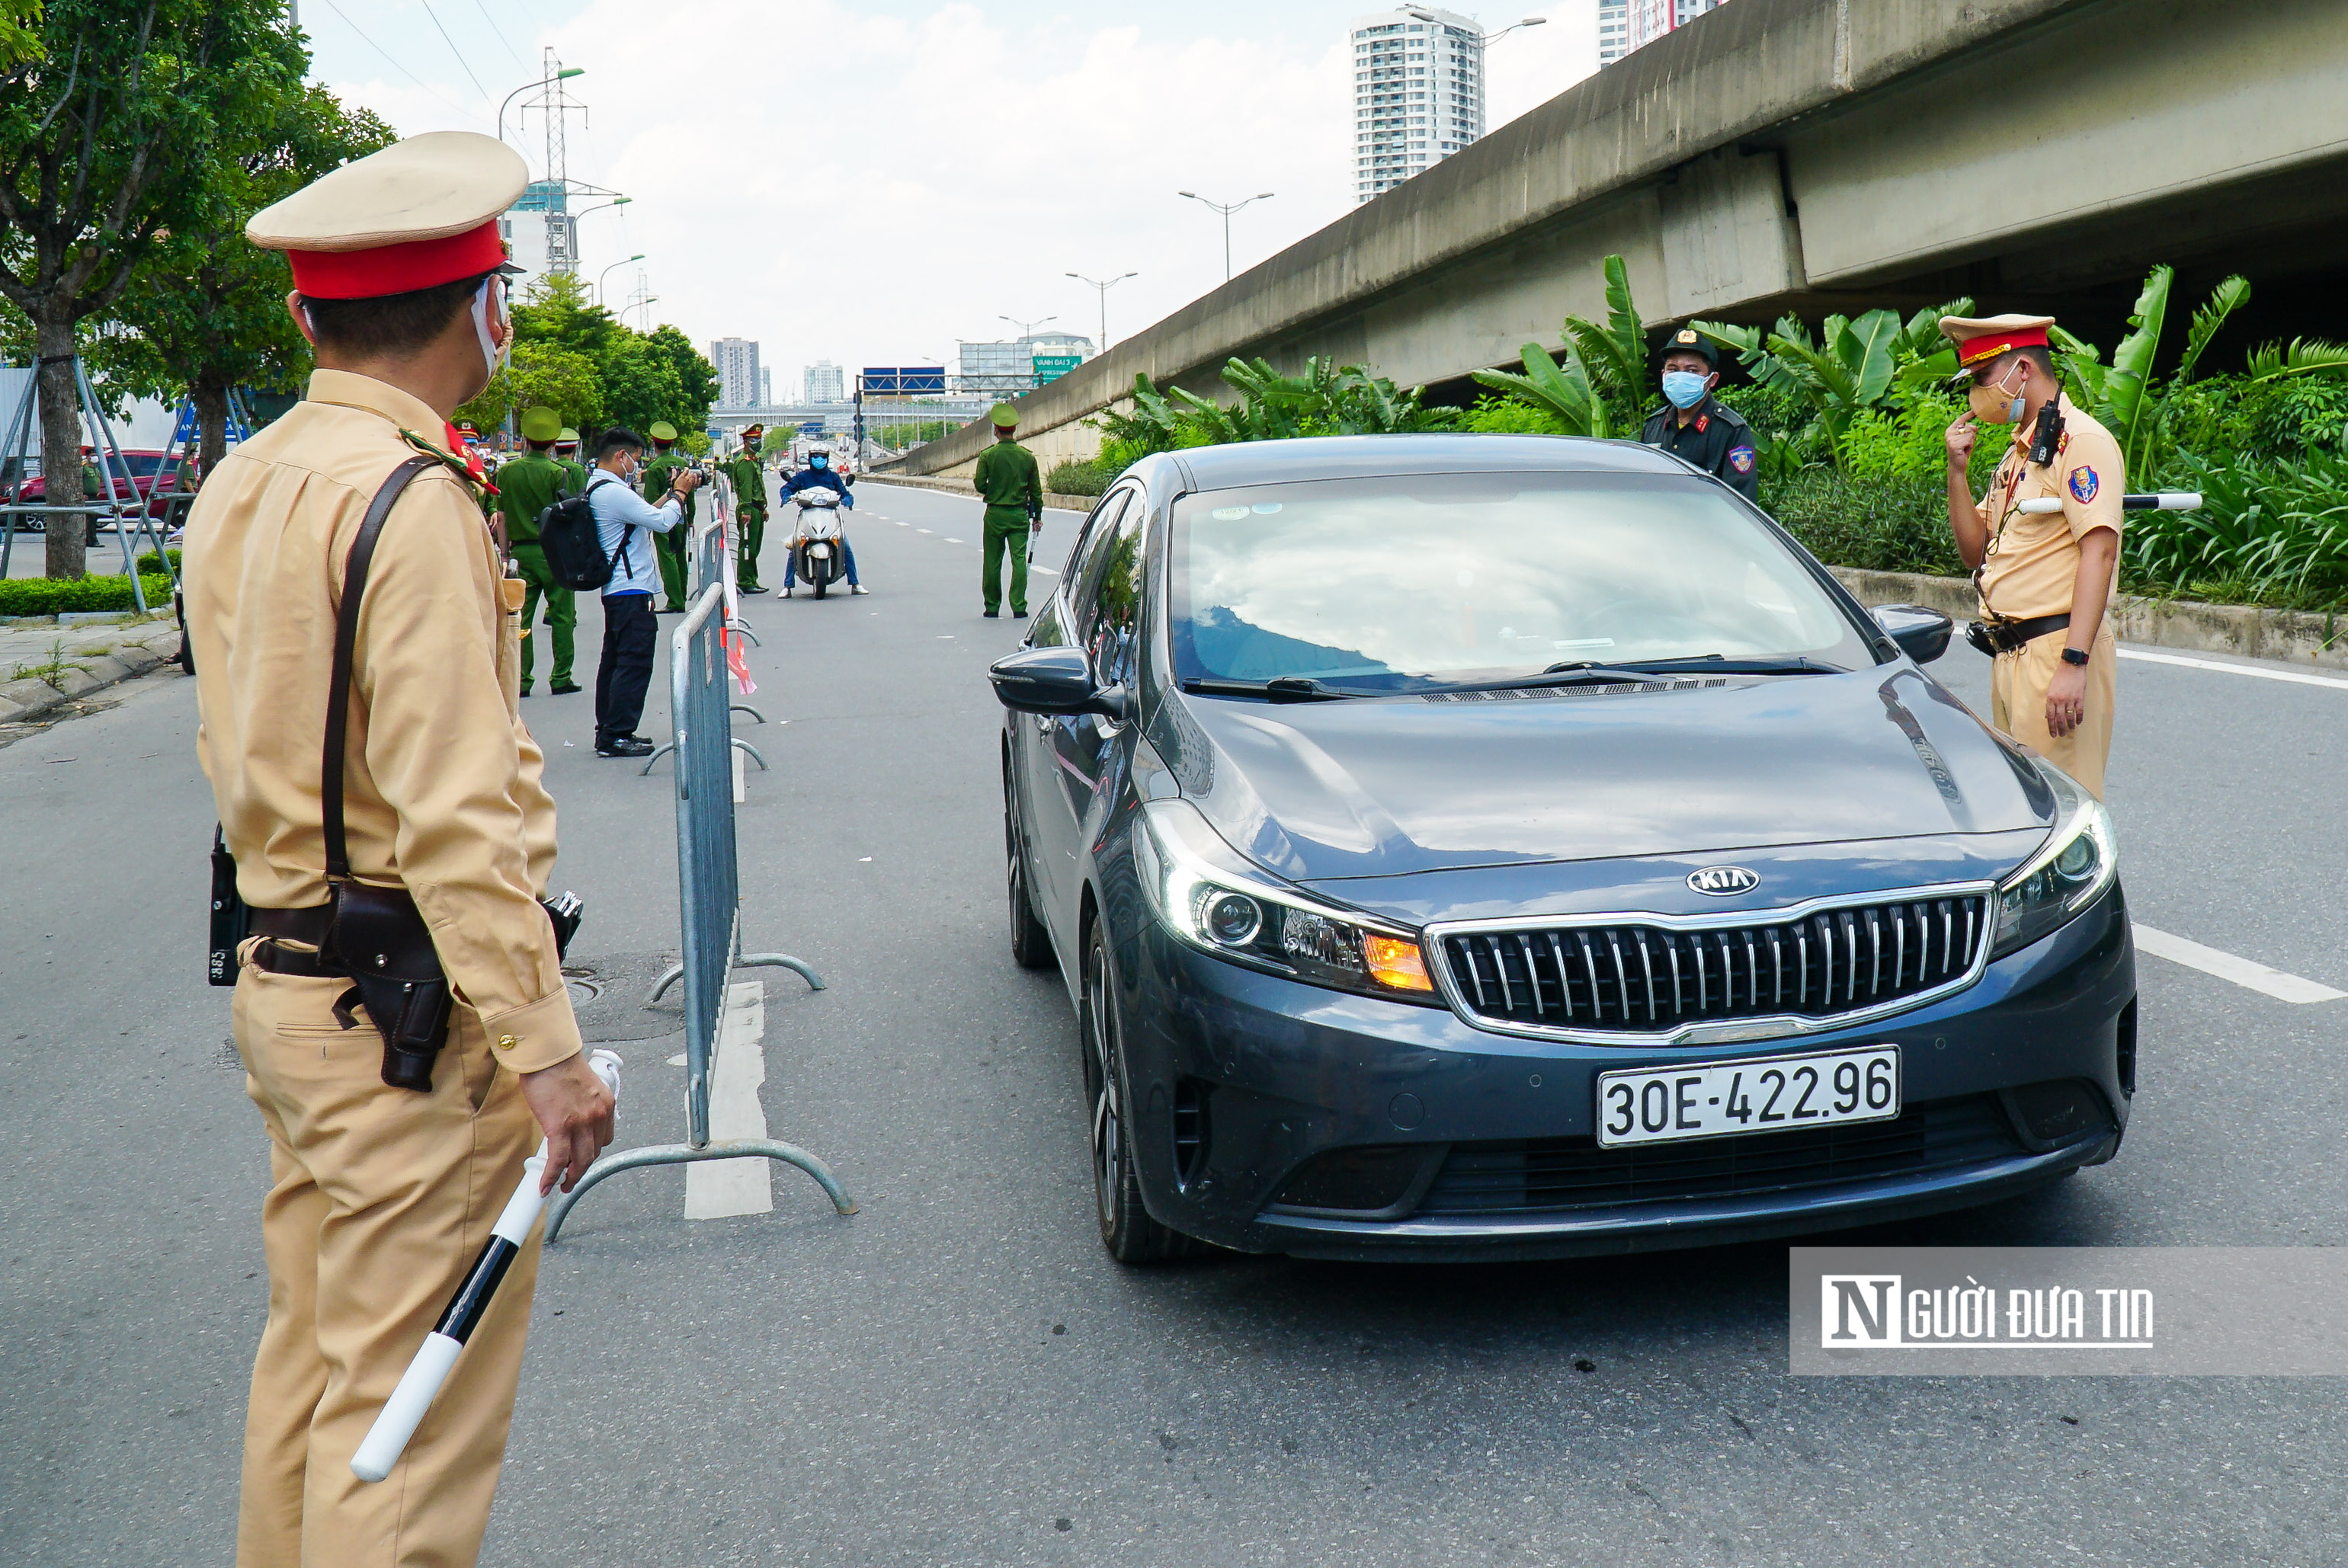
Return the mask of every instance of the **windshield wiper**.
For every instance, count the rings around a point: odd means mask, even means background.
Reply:
[[[1383,694],[1329,687],[1314,678],[1303,676],[1284,676],[1261,682],[1196,678],[1181,682],[1181,689],[1189,694],[1262,697],[1275,702],[1329,701]]]
[[[1776,658],[1730,658],[1717,653],[1683,658],[1637,661],[1623,668],[1656,673],[1805,674],[1834,674],[1849,672],[1841,667],[1797,656]]]

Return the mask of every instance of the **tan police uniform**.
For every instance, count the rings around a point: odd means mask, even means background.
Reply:
[[[2058,394],[2065,432],[2051,465],[2028,463],[2033,430],[2029,424],[2016,425],[2011,445],[1979,507],[1990,537],[1977,583],[1984,620],[2024,620],[2072,612],[2083,541],[2093,528],[2108,528],[2117,539],[2124,526],[2125,472],[2121,448],[2107,429]],[[2111,740],[2116,701],[2116,641],[2107,620],[2089,644],[2082,723],[2067,735],[2055,738],[2046,727],[2046,698],[2069,632],[2050,631],[1993,659],[1992,724],[2041,753],[2101,799]],[[1958,343],[1961,364],[1976,364],[2032,341],[2044,345],[2051,317],[2004,316],[1977,321],[1944,317],[1941,330]],[[2060,513],[2022,514],[2020,502],[2052,497],[2062,502]]]
[[[539,1259],[536,1239],[524,1249],[389,1481],[361,1483],[348,1467],[358,1444],[479,1248],[541,1137],[517,1075],[560,1063],[582,1050],[541,896],[556,851],[553,805],[541,782],[542,755],[519,718],[517,629],[493,538],[467,479],[438,465],[411,481],[383,527],[357,624],[345,791],[351,868],[362,882],[406,887],[421,911],[458,1000],[427,1094],[382,1082],[383,1043],[361,1010],[345,1029],[333,1011],[348,980],[269,972],[250,940],[232,1001],[235,1038],[270,1143],[271,1187],[262,1207],[270,1304],[250,1390],[237,1560],[242,1568],[365,1568],[475,1563],[502,1460]],[[199,744],[245,899],[258,909],[309,909],[327,901],[319,775],[331,658],[346,556],[370,500],[393,469],[446,435],[437,411],[396,387],[356,374],[318,370],[303,403],[232,452],[209,477],[186,530],[187,620],[198,668]],[[252,219],[254,243],[292,251],[297,289],[314,297],[362,298],[476,275],[527,175],[520,157],[479,135],[435,132],[355,161]]]

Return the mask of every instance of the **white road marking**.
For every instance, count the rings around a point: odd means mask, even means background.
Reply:
[[[2132,927],[2139,949],[2287,1002],[2302,1004],[2322,1002],[2348,997],[2346,993],[2137,923]]]
[[[964,541],[958,538],[950,537],[945,537],[943,542],[961,544]]]
[[[2121,658],[2203,670],[2281,682],[2348,690],[2348,679],[2304,673],[2295,671],[2273,669],[2125,648],[2118,650]]]
[[[712,1141],[767,1137],[767,1126],[759,1092],[765,1075],[762,1041],[764,1026],[763,982],[739,981],[728,988],[726,1008],[719,1022],[716,1058],[711,1070],[709,1129]],[[767,1213],[773,1208],[769,1162],[762,1157],[695,1163],[687,1167],[685,1217],[693,1220]]]
[[[926,528],[917,528],[916,531],[925,534],[929,534],[933,531]]]
[[[1060,575],[1057,569],[1047,567],[1037,566],[1031,569],[1035,572],[1045,575]]]
[[[734,804],[746,804],[746,770],[745,753],[738,747],[732,747],[731,751],[732,767],[732,791]]]

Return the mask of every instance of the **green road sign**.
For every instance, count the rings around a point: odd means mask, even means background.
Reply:
[[[1039,387],[1048,384],[1069,373],[1084,361],[1081,354],[1035,354],[1033,358],[1035,384]]]

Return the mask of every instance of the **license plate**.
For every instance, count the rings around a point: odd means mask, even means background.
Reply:
[[[1896,1045],[1880,1045],[1827,1052],[1601,1073],[1598,1080],[1598,1143],[1608,1148],[1896,1119],[1901,1111],[1900,1052]]]

